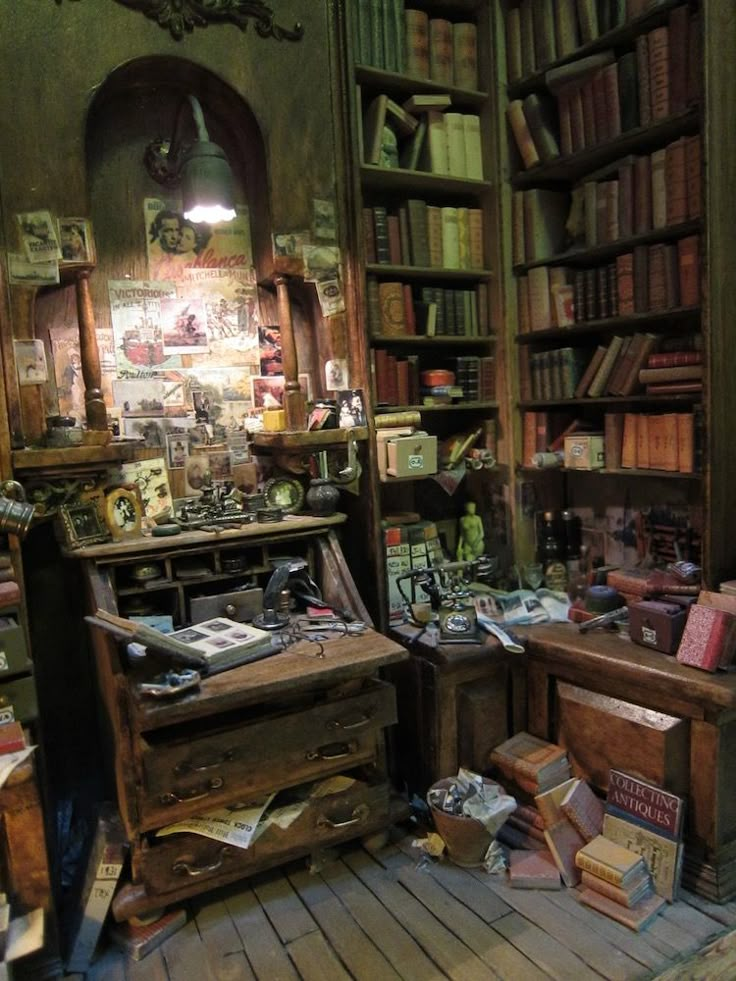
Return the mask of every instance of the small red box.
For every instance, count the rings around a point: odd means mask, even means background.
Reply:
[[[643,600],[629,605],[629,631],[632,640],[638,644],[670,654],[676,654],[687,618],[687,610],[678,604]]]

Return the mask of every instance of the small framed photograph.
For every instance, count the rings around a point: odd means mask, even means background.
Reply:
[[[61,255],[61,264],[65,266],[76,264],[91,264],[95,262],[95,250],[91,222],[84,218],[58,218],[58,232]]]
[[[167,440],[168,464],[169,468],[180,468],[185,466],[187,457],[189,452],[189,438],[187,433],[168,433]]]
[[[88,545],[106,542],[110,540],[110,534],[103,524],[96,505],[93,501],[72,505],[61,505],[58,512],[66,547],[73,549],[80,548]]]
[[[362,390],[357,389],[339,391],[337,395],[338,415],[338,425],[342,430],[366,425],[365,405]]]
[[[129,538],[139,537],[141,532],[143,509],[140,493],[136,490],[124,487],[120,487],[108,492],[105,499],[105,520],[114,542]]]

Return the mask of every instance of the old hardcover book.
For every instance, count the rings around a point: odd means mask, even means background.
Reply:
[[[552,318],[551,314],[550,295],[549,270],[547,266],[538,266],[530,268],[527,277],[529,288],[529,317],[531,330],[542,330],[550,327]]]
[[[596,0],[577,0],[577,11],[580,30],[580,36],[583,44],[587,44],[597,39],[599,35]]]
[[[624,340],[622,336],[617,335],[612,337],[608,345],[605,355],[597,372],[592,381],[587,393],[588,397],[597,398],[603,394]]]
[[[635,41],[635,50],[637,71],[639,118],[640,126],[648,126],[652,120],[650,71],[649,62],[649,42],[646,34],[640,34]]]
[[[611,767],[609,774],[606,812],[649,828],[668,838],[678,841],[682,839],[684,829],[685,799],[643,779]]]
[[[636,417],[636,467],[640,469],[658,468],[657,455],[661,450],[661,441],[658,429],[659,423],[658,417],[653,415],[639,414]]]
[[[538,149],[533,139],[525,113],[523,101],[519,99],[511,100],[507,108],[507,116],[524,168],[528,169],[539,164],[541,159]]]
[[[539,811],[535,806],[526,804],[517,804],[517,808],[513,813],[524,820],[528,824],[532,825],[540,830],[544,830],[545,824],[543,819]]]
[[[620,102],[619,95],[619,84],[618,63],[614,62],[602,69],[607,122],[607,139],[613,139],[620,135],[622,131]]]
[[[627,238],[633,235],[634,225],[634,157],[630,157],[621,161],[618,168],[618,199],[617,203],[618,225],[618,232],[621,238]]]
[[[557,56],[554,15],[554,0],[534,0],[532,13],[536,61],[537,69],[542,69],[547,65],[556,60]]]
[[[532,459],[536,452],[536,413],[532,411],[524,411],[522,419],[522,465],[527,467],[532,465]]]
[[[537,62],[535,48],[533,13],[533,0],[522,0],[519,6],[520,14],[521,52],[523,78],[531,74],[537,69]]]
[[[388,231],[388,216],[386,207],[381,205],[375,205],[373,209],[374,234],[376,261],[380,264],[390,264],[390,251]]]
[[[406,8],[405,13],[405,36],[406,74],[419,79],[426,79],[430,78],[429,57],[429,17],[425,11]]]
[[[621,465],[623,438],[624,413],[606,413],[604,417],[604,445],[606,468],[612,470],[620,469]]]
[[[578,869],[590,872],[605,880],[620,886],[625,886],[646,869],[645,863],[641,856],[601,835],[586,843],[577,853],[575,860]]]
[[[626,907],[594,890],[587,888],[579,892],[579,901],[585,905],[604,914],[637,932],[643,930],[658,914],[666,903],[663,898],[655,894],[645,897],[631,908]]]
[[[424,115],[418,120],[418,125],[410,138],[405,140],[399,156],[399,164],[402,169],[415,170],[418,168],[427,133],[427,119]]]
[[[141,925],[135,925],[129,921],[112,926],[109,931],[109,935],[114,944],[134,960],[138,961],[142,959],[185,925],[187,921],[186,911],[182,909],[173,909],[166,912],[158,919],[152,923],[145,923]]]
[[[609,129],[609,119],[606,101],[606,85],[604,77],[604,69],[601,69],[594,73],[592,80],[595,122],[598,144],[606,142],[610,138]]]
[[[566,750],[562,747],[525,732],[520,732],[493,749],[490,755],[490,762],[496,765],[504,772],[512,776],[518,775],[533,780],[542,780],[549,771],[555,771],[560,768],[569,767]]]
[[[633,253],[626,253],[616,257],[616,268],[617,290],[618,310],[620,316],[630,316],[635,312],[634,297],[634,260]]]
[[[534,92],[525,97],[522,103],[523,115],[535,147],[540,158],[543,163],[550,162],[560,156],[557,128],[552,104],[544,100],[538,93]]]
[[[557,107],[559,123],[560,143],[560,151],[563,157],[575,152],[575,147],[573,141],[571,111],[570,99],[572,93],[566,90],[557,93]]]
[[[637,62],[635,50],[623,55],[618,62],[618,96],[620,109],[621,131],[626,132],[639,126],[640,122],[640,114],[638,84],[637,79]]]
[[[691,219],[700,217],[702,212],[702,175],[701,142],[699,133],[685,138],[686,195],[687,199],[687,217]]]
[[[411,264],[415,266],[430,267],[428,216],[428,209],[427,202],[421,199],[409,199],[406,203],[408,215],[409,236],[411,252]]]
[[[647,361],[648,357],[658,342],[658,335],[651,333],[638,334],[639,341],[634,352],[626,375],[623,379],[618,394],[625,396],[631,395],[640,386],[639,373]]]
[[[585,80],[581,85],[579,89],[583,123],[583,144],[580,149],[594,147],[598,141],[598,136],[596,128],[594,95],[592,78]]]
[[[561,809],[561,801],[574,783],[574,778],[568,778],[557,785],[545,791],[535,795],[534,802],[541,817],[545,828],[550,828],[556,824],[568,820]]]
[[[570,205],[569,195],[564,192],[542,188],[533,188],[523,192],[524,235],[526,255],[526,261],[531,262],[550,258],[562,251],[566,242],[567,233],[565,225]]]
[[[608,813],[604,817],[603,828],[605,837],[642,857],[652,877],[654,891],[668,901],[673,902],[677,897],[681,876],[684,845],[680,842],[674,841],[638,824]]]
[[[575,0],[557,0],[555,7],[555,28],[557,44],[557,54],[558,58],[564,58],[573,53],[580,46]]]
[[[388,242],[390,264],[401,265],[402,260],[399,219],[398,215],[387,215],[386,219]]]
[[[462,118],[466,173],[467,179],[483,180],[482,146],[480,124],[480,118],[477,114],[463,113]]]
[[[688,107],[688,65],[689,43],[690,9],[686,3],[670,11],[668,15],[668,34],[669,64],[675,68],[670,71],[669,84],[670,113],[676,113],[682,112]]]
[[[626,469],[635,468],[637,465],[637,413],[626,412],[624,416],[621,457],[621,468]]]
[[[477,26],[471,22],[460,22],[452,24],[453,56],[453,83],[455,87],[468,90],[478,90],[478,77]]]
[[[541,851],[545,850],[545,843],[537,840],[521,831],[507,822],[505,822],[498,831],[496,835],[497,840],[506,845],[509,849],[533,851]]]
[[[685,627],[676,656],[680,663],[714,672],[719,668],[727,667],[732,663],[736,649],[736,617],[726,611],[703,605],[696,604],[690,607]]]
[[[584,870],[581,874],[581,882],[583,886],[607,897],[622,906],[631,907],[653,892],[651,878],[648,872],[642,874],[640,878],[633,880],[627,889],[621,888]]]
[[[662,148],[650,154],[651,169],[652,228],[664,228],[667,224],[667,200],[666,149]]]
[[[560,875],[552,854],[548,850],[541,851],[511,850],[509,854],[509,884],[515,888],[526,888],[559,890],[561,886]]]
[[[694,473],[694,446],[695,438],[693,413],[677,413],[678,468],[680,473]]]
[[[512,261],[513,265],[520,265],[526,262],[525,223],[524,191],[519,190],[512,193]]]
[[[458,208],[451,206],[441,207],[441,227],[443,267],[447,269],[461,269],[458,218]]]
[[[580,849],[584,844],[584,840],[575,827],[565,818],[545,830],[544,834],[547,846],[553,857],[562,878],[566,886],[573,887],[580,882],[580,869],[576,863],[576,857]]]
[[[637,313],[644,312],[649,309],[649,247],[645,245],[636,245],[633,251],[633,275],[634,309]]]
[[[651,230],[652,226],[652,191],[651,158],[647,155],[634,158],[634,178],[633,182],[634,198],[633,207],[634,235]]]
[[[560,807],[570,822],[577,830],[585,841],[590,841],[601,833],[605,809],[603,801],[597,797],[585,780],[578,779],[574,785],[570,788],[561,802]]]
[[[519,830],[538,841],[544,842],[543,828],[539,828],[532,824],[526,821],[523,817],[519,816],[514,812],[506,819],[509,825]]]
[[[444,120],[447,143],[448,163],[448,172],[451,176],[463,178],[467,176],[464,131],[463,126],[463,115],[458,112],[445,111]]]
[[[384,93],[375,97],[369,104],[365,112],[363,120],[363,145],[366,164],[378,165],[380,161],[381,147],[383,136],[383,129],[386,122],[386,113],[388,98]]]
[[[667,25],[663,25],[654,29],[648,33],[649,75],[652,121],[656,122],[666,118],[671,114],[669,93],[670,85],[669,34]]]
[[[522,62],[520,7],[515,7],[508,10],[506,17],[506,55],[508,82],[512,83],[519,80],[523,76]]]
[[[648,302],[645,308],[655,311],[661,311],[667,308],[666,274],[665,247],[663,242],[648,247]]]
[[[398,282],[380,282],[378,288],[380,312],[380,335],[385,337],[400,336],[405,336],[407,332],[405,320],[403,286]]]
[[[574,398],[583,398],[587,392],[590,385],[598,370],[607,350],[607,345],[598,345],[582,375],[574,393]]]
[[[670,367],[652,368],[642,368],[639,373],[639,381],[643,384],[647,384],[663,382],[699,380],[703,377],[703,364],[693,364]]]
[[[680,294],[680,302],[683,307],[699,305],[700,299],[699,250],[699,236],[691,235],[677,241]]]
[[[681,137],[665,148],[666,217],[666,224],[671,225],[686,221],[688,215],[686,163],[686,137]]]
[[[452,25],[450,21],[443,18],[431,18],[429,22],[429,79],[442,85],[451,86],[453,82],[453,42]]]

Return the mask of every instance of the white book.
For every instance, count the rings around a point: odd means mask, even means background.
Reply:
[[[451,176],[463,178],[467,176],[466,166],[465,145],[463,114],[455,112],[445,112],[444,115],[448,157],[448,171]]]
[[[462,116],[465,152],[466,176],[471,179],[483,180],[483,170],[480,123],[480,116],[472,114],[466,114]]]
[[[447,206],[441,209],[442,225],[442,237],[443,267],[447,269],[460,269],[460,260],[458,226],[458,208]]]
[[[445,122],[445,115],[442,111],[431,110],[426,113],[428,126],[424,149],[421,156],[422,164],[421,169],[438,174],[449,174],[448,149]]]

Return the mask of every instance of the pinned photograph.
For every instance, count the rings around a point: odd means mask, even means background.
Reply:
[[[41,263],[60,259],[61,255],[53,218],[49,211],[37,211],[17,214],[16,218],[20,229],[24,253],[30,263]]]
[[[321,310],[323,316],[328,317],[345,311],[345,305],[340,284],[339,279],[335,278],[316,281],[316,287]]]
[[[163,416],[164,412],[164,388],[162,379],[115,379],[113,383],[113,392],[115,404],[121,407],[123,418]]]
[[[339,391],[337,396],[338,412],[338,428],[352,428],[366,425],[365,407],[362,390],[358,389]]]
[[[327,361],[325,365],[325,384],[327,389],[332,391],[344,389],[349,385],[349,371],[346,359],[333,359]]]
[[[82,218],[58,218],[58,234],[61,252],[61,261],[62,265],[87,264],[95,263],[95,251],[90,220]]]
[[[187,434],[177,433],[169,433],[167,437],[168,466],[171,468],[180,468],[185,466],[189,448],[189,438]]]
[[[187,496],[201,496],[205,488],[210,486],[211,482],[211,477],[209,467],[209,459],[206,453],[188,456],[184,469],[185,477],[185,492]]]
[[[14,349],[19,385],[26,386],[40,384],[48,380],[47,366],[43,341],[39,340],[15,340]]]
[[[274,376],[283,374],[283,365],[280,327],[271,325],[262,325],[258,329],[259,339],[260,374],[264,376]]]
[[[334,202],[324,199],[315,198],[313,201],[313,211],[314,237],[319,240],[326,241],[336,241],[336,226],[335,207]]]
[[[205,305],[202,300],[173,298],[160,300],[160,316],[165,354],[174,354],[206,352],[208,348]]]
[[[55,285],[60,282],[58,261],[54,259],[48,261],[32,263],[22,254],[8,252],[8,265],[9,281],[11,285],[33,285],[44,286]]]
[[[252,390],[252,403],[255,408],[281,408],[283,403],[284,386],[285,382],[283,376],[264,377],[260,376],[254,376],[250,379]],[[311,396],[311,389],[309,375],[300,373],[299,378],[300,387],[305,397],[309,400]]]

